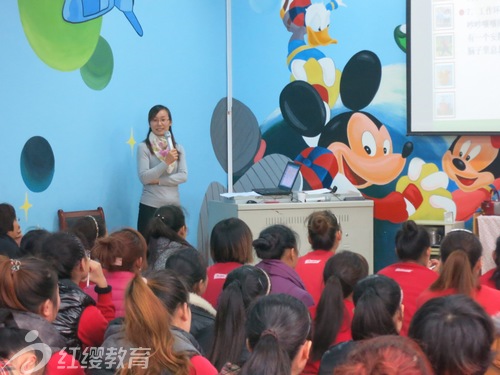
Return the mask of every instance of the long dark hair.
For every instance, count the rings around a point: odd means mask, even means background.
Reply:
[[[261,296],[268,294],[270,289],[270,280],[265,271],[257,267],[249,265],[245,265],[235,269],[228,274],[219,300],[215,321],[213,346],[209,358],[212,363],[219,371],[226,362],[239,363],[244,346],[245,340],[245,330],[244,326],[247,310],[252,301]]]
[[[318,304],[314,327],[314,332],[311,350],[311,356],[313,361],[318,361],[331,344],[335,342],[346,313],[345,310],[344,299],[351,295],[357,282],[367,276],[369,271],[368,263],[362,255],[349,251],[343,251],[334,255],[326,262],[323,274],[323,278],[325,286]]]
[[[153,155],[154,153],[150,140],[149,142],[149,136],[152,131],[150,125],[150,124],[152,120],[161,110],[165,110],[167,113],[171,122],[170,131],[169,129],[172,139],[172,141],[175,148],[176,145],[175,138],[173,133],[172,124],[173,119],[172,118],[171,111],[165,106],[158,104],[159,105],[155,105],[149,110],[148,115],[148,125],[149,127],[148,132],[144,141],[146,144],[149,150]]]
[[[251,350],[251,355],[242,368],[241,375],[251,375],[255,374],[266,375],[289,375],[291,371],[291,363],[301,347],[306,341],[310,333],[311,326],[310,315],[304,303],[291,296],[283,294],[274,294],[259,298],[250,307],[245,327],[248,341],[248,345]]]
[[[435,291],[439,291],[452,288],[458,293],[471,296],[473,292],[478,286],[478,278],[473,271],[482,254],[482,246],[477,236],[467,230],[460,229],[450,231],[443,239],[440,246],[440,251],[442,263],[442,270],[437,280],[430,286],[430,290]]]
[[[381,275],[371,275],[357,282],[353,292],[353,299],[355,306],[354,314],[351,328],[352,330],[352,336],[354,340],[360,340],[381,335],[393,334],[398,335],[394,320],[394,316],[401,307],[402,297],[401,287],[391,278]]]
[[[413,220],[409,220],[402,224],[401,229],[396,234],[395,240],[396,252],[400,260],[405,261],[411,260],[413,261],[417,261],[421,258],[423,254],[431,245],[430,236],[425,227],[417,225]]]
[[[494,251],[496,268],[491,277],[491,280],[493,280],[495,284],[496,289],[500,289],[500,235],[496,240],[496,246]]]
[[[160,238],[165,238],[179,243],[187,247],[191,246],[188,242],[178,234],[179,230],[186,225],[184,210],[180,206],[171,204],[173,205],[165,205],[158,208],[149,222],[146,231],[145,238],[148,245],[148,265],[149,263],[152,267],[158,257],[157,240]]]

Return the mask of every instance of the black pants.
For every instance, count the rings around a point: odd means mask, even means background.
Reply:
[[[144,236],[146,236],[147,227],[150,220],[154,215],[155,212],[157,208],[145,205],[141,203],[140,202],[139,209],[138,219],[137,226],[137,230]]]

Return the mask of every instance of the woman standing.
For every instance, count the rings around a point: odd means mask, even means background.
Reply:
[[[185,154],[183,147],[176,143],[172,130],[172,119],[170,110],[162,105],[155,105],[150,110],[148,115],[149,129],[146,139],[138,145],[137,157],[139,178],[144,186],[139,206],[138,229],[144,236],[149,219],[153,217],[155,210],[159,207],[166,204],[180,204],[178,185],[187,181],[187,168]]]

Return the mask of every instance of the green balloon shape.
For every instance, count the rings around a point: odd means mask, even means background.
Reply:
[[[18,0],[18,4],[21,22],[26,36],[33,50],[42,61],[54,69],[62,71],[73,71],[84,66],[93,54],[99,39],[102,22],[102,17],[81,23],[69,23],[63,19],[62,12],[64,0]]]
[[[113,54],[110,46],[106,40],[101,36],[99,39],[98,43],[93,55],[89,60],[80,70],[81,75],[83,80],[88,87],[95,90],[102,90],[108,85],[111,79],[114,65]]]

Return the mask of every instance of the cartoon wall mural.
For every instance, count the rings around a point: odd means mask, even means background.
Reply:
[[[381,234],[375,241],[375,250],[382,254],[376,255],[376,264],[380,267],[393,259],[393,237],[401,222],[408,220],[443,220],[444,212],[452,212],[456,220],[469,220],[490,193],[490,187],[500,187],[499,140],[495,137],[458,136],[449,147],[449,137],[419,138],[406,135],[406,118],[394,115],[395,103],[373,103],[383,79],[391,81],[391,67],[384,67],[377,53],[368,49],[354,53],[342,67],[334,63],[335,55],[326,55],[320,48],[341,40],[343,35],[336,31],[334,40],[329,34],[332,9],[337,11],[336,16],[341,17],[343,12],[349,12],[349,5],[342,2],[293,0],[281,2],[280,17],[287,30],[292,34],[288,42],[287,66],[291,73],[290,83],[284,85],[278,97],[279,111],[259,124],[259,133],[255,121],[234,124],[233,137],[238,146],[232,149],[236,161],[251,147],[253,151],[245,157],[246,165],[234,172],[234,191],[248,191],[257,186],[262,186],[262,179],[251,173],[251,163],[270,169],[262,174],[280,176],[275,163],[259,164],[268,158],[282,157],[301,163],[302,189],[332,188],[337,175],[342,175],[367,198],[374,200],[374,215],[376,223],[376,232]],[[400,24],[392,29],[393,35],[386,35],[386,44],[406,53],[406,24]],[[212,133],[224,132],[225,121],[215,121],[212,117]],[[225,188],[219,186],[214,195],[208,189],[206,199],[215,199]],[[219,137],[211,137],[215,153],[222,153],[221,145],[214,141]],[[263,160],[256,150],[260,139],[263,153]],[[274,186],[277,181],[276,177],[268,179],[268,186]],[[252,110],[237,100],[237,107],[245,106],[246,112]],[[218,160],[226,171],[226,160]],[[244,186],[238,182],[242,177],[245,181]]]
[[[73,71],[79,69],[84,83],[93,90],[103,90],[109,83],[112,76],[114,65],[112,49],[109,44],[100,34],[104,15],[115,7],[123,12],[139,36],[143,36],[143,30],[133,11],[134,0],[101,2],[100,0],[41,0],[36,2],[28,0],[18,0],[19,14],[25,34],[33,50],[42,61],[53,69],[65,72]]]

